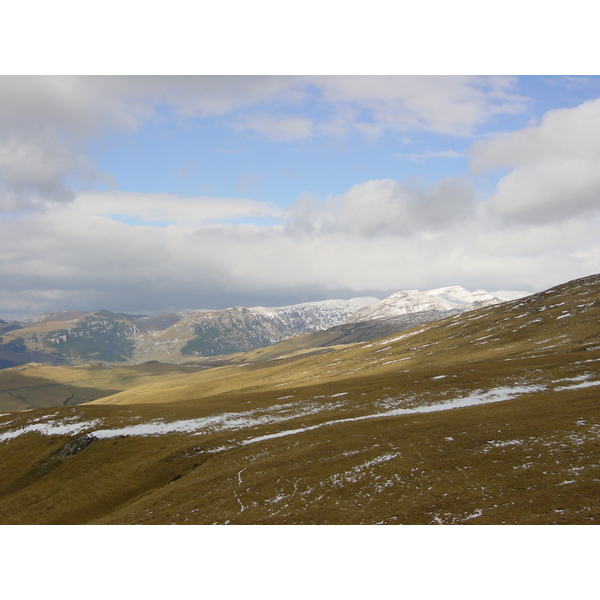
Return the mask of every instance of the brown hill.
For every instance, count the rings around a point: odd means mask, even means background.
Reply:
[[[89,404],[0,416],[0,523],[19,523],[597,523],[600,470],[597,460],[600,444],[600,276],[593,276],[523,299],[453,317],[372,342],[358,344],[325,353],[233,365],[150,381]]]

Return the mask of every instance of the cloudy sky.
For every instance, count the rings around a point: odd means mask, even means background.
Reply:
[[[281,305],[313,300],[371,295],[382,297],[398,290],[458,285],[471,289],[538,291],[570,279],[600,272],[600,77],[552,76],[0,76],[0,319],[22,319],[48,311],[106,309],[120,312],[154,314],[183,309],[220,308],[235,305]]]

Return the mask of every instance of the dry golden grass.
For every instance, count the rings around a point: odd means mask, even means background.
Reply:
[[[592,277],[534,297],[448,319],[378,341],[315,354],[200,370],[180,366],[160,376],[155,373],[167,366],[140,365],[136,376],[126,367],[103,380],[104,390],[127,374],[132,387],[93,403],[0,415],[0,523],[243,523],[247,524],[318,523],[578,524],[600,522],[600,281]],[[461,399],[472,405],[451,409],[447,403]]]
[[[140,365],[128,366],[107,365],[101,364],[93,366],[48,366],[32,363],[0,370],[0,411],[14,411],[63,405],[72,405],[79,404],[107,396],[111,396],[123,390],[160,378],[167,381],[173,376],[186,373],[191,369],[175,365],[156,363],[144,363]]]
[[[47,437],[32,433],[13,439],[10,449],[20,460],[2,460],[0,480],[9,484],[0,493],[0,521],[6,523],[491,523],[597,523],[600,516],[597,502],[600,477],[600,412],[597,397],[584,389],[570,391],[535,393],[502,402],[427,414],[414,414],[326,424],[328,420],[369,412],[350,401],[346,412],[337,410],[304,417],[291,423],[206,433],[198,436],[179,434],[144,437],[127,436],[96,440],[78,454],[55,461],[48,471],[49,458],[65,444],[64,436]],[[59,409],[60,414],[82,413],[86,419],[101,418],[107,426],[118,426],[142,416],[145,421],[166,416],[158,404],[143,407],[87,406]],[[195,411],[184,404],[169,413],[169,418],[209,415],[224,409],[243,408],[238,400],[224,398]],[[320,428],[244,445],[253,436],[321,424]],[[266,405],[276,398],[259,398]]]

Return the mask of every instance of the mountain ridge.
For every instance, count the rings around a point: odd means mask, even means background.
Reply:
[[[352,335],[356,342],[383,331],[402,330],[410,325],[410,319],[389,319],[400,315],[415,314],[414,322],[421,322],[442,317],[445,311],[464,310],[488,303],[496,303],[504,300],[481,290],[471,293],[458,285],[424,292],[413,290],[396,293],[383,300],[373,297],[358,297],[347,300],[333,299],[279,307],[234,307],[216,310],[183,311],[154,316],[136,315],[99,310],[88,313],[77,311],[57,311],[37,316],[20,323],[0,324],[0,359],[5,367],[30,362],[82,364],[91,361],[138,363],[150,360],[181,362],[191,357],[212,357],[248,351],[272,345],[299,334],[330,329],[362,321],[387,320],[374,327],[356,327]]]
[[[470,310],[484,306],[501,303],[508,300],[508,298],[497,297],[490,293],[483,290],[478,290],[471,292],[460,286],[449,286],[425,291],[413,290],[399,291],[377,302],[358,311],[350,318],[348,322],[355,322],[392,317],[408,314],[429,311],[444,311],[456,309],[463,310]]]

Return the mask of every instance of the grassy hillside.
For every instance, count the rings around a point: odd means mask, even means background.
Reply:
[[[478,524],[599,523],[600,462],[600,276],[561,285],[542,294],[461,315],[378,340],[321,353],[232,365],[189,373],[170,373],[168,382],[158,376],[91,403],[0,416],[0,523],[419,523]]]
[[[190,372],[188,367],[150,362],[133,366],[121,366],[105,364],[98,364],[90,366],[45,366],[36,362],[0,370],[0,412],[27,410],[46,407],[75,405],[116,394],[130,387],[135,387],[148,381],[155,381],[158,377],[164,382],[174,375]]]

